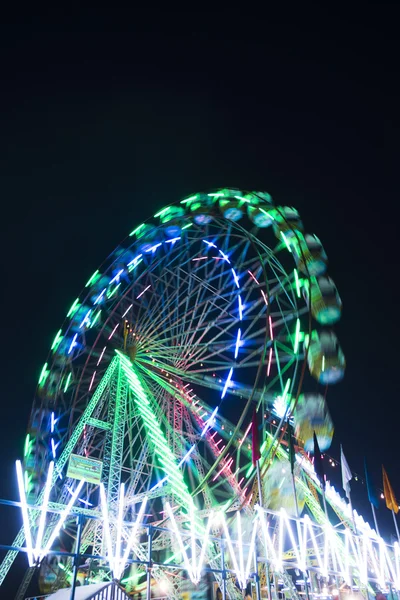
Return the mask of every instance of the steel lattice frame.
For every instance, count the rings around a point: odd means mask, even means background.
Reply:
[[[147,520],[155,524],[165,522],[163,498],[169,497],[185,510],[194,502],[206,514],[212,506],[243,507],[252,514],[251,492],[254,475],[247,475],[250,457],[248,421],[254,404],[264,413],[278,396],[297,401],[299,376],[304,370],[304,338],[311,333],[309,307],[300,290],[304,281],[292,261],[295,248],[303,238],[302,229],[281,220],[284,225],[273,232],[270,226],[282,213],[282,209],[274,207],[269,195],[226,190],[193,196],[159,212],[150,222],[140,226],[111,254],[99,270],[94,273],[68,313],[66,321],[54,339],[49,357],[41,372],[25,445],[26,487],[38,504],[44,499],[41,490],[49,460],[56,461],[52,484],[52,501],[64,503],[71,483],[64,475],[71,452],[102,460],[110,512],[115,511],[121,480],[127,489],[125,519],[146,493],[152,499]],[[101,532],[90,522],[84,532],[83,546],[101,554]],[[79,502],[82,510],[97,510],[98,486],[87,484]],[[0,568],[0,585],[16,556],[9,551]],[[170,542],[161,536],[157,547],[167,550]],[[159,455],[171,453],[170,466],[163,464]],[[22,547],[24,538],[21,530],[13,545]]]

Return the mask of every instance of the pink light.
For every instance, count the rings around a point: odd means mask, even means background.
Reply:
[[[91,390],[94,380],[96,373],[96,372],[95,370],[92,376],[89,388],[89,392]]]
[[[96,366],[98,366],[102,359],[105,351],[106,349],[106,347],[104,347],[102,351]]]
[[[244,477],[242,477],[238,483],[239,488],[244,479]]]
[[[217,431],[213,432],[215,433],[209,438],[212,439],[213,439],[217,433]]]
[[[192,259],[193,263],[195,261],[205,260],[209,257],[207,257],[203,256],[205,257],[200,257]]]
[[[136,299],[139,299],[151,286],[151,284],[149,284],[137,297]]]
[[[269,317],[269,321],[270,337],[272,341],[274,339],[272,323],[272,319],[270,315]]]
[[[265,294],[263,290],[261,290],[261,293],[264,299],[266,305],[268,306],[268,302]]]
[[[259,283],[255,277],[249,269],[248,272],[254,281],[259,285]]]
[[[133,305],[133,304],[132,303],[124,313],[122,316],[123,319],[132,307]]]
[[[252,423],[250,423],[239,445],[239,449],[244,442],[249,432],[252,425]]]
[[[108,339],[109,341],[112,338],[117,329],[119,325],[119,323],[118,323],[113,330]]]
[[[232,464],[233,460],[233,458],[231,458],[222,468],[215,476],[212,481],[215,481],[220,474],[228,467]]]
[[[221,439],[219,439],[218,443],[217,441],[215,445],[218,446],[222,441],[222,437]]]
[[[271,364],[272,358],[272,354],[273,350],[271,345],[269,352],[268,364],[267,369],[267,376],[271,375],[270,374]]]

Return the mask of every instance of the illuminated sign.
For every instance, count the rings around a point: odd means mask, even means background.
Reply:
[[[103,465],[102,461],[97,460],[77,455],[71,454],[68,466],[67,477],[85,481],[89,483],[99,484],[101,481],[102,469]]]

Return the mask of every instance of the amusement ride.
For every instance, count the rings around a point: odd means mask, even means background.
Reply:
[[[313,465],[315,439],[322,454],[332,443],[333,425],[326,402],[327,387],[343,379],[346,361],[332,326],[341,318],[342,304],[337,288],[327,273],[327,256],[317,235],[307,233],[296,208],[275,204],[269,193],[222,189],[193,195],[159,210],[153,217],[136,227],[96,270],[70,308],[54,340],[40,374],[26,436],[23,462],[17,464],[24,524],[0,566],[0,585],[4,580],[20,548],[28,555],[29,566],[16,597],[23,598],[31,577],[38,570],[43,593],[71,586],[74,551],[86,557],[91,581],[117,580],[127,593],[144,585],[158,586],[160,596],[176,599],[207,575],[209,585],[217,585],[225,598],[241,598],[250,579],[259,597],[277,597],[280,592],[291,598],[338,595],[340,589],[362,593],[398,582],[398,547],[382,550],[384,559],[378,557],[379,537],[338,493],[318,477]],[[259,558],[253,563],[250,554],[256,547]],[[357,556],[367,560],[363,574]]]

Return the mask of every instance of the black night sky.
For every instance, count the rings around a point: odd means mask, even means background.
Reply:
[[[292,12],[289,4],[285,15],[262,14],[207,13],[129,14],[28,15],[25,19],[3,18],[0,27],[1,90],[0,94],[1,298],[1,427],[0,498],[17,499],[14,462],[21,454],[35,386],[49,347],[72,301],[94,270],[132,227],[168,203],[199,190],[226,186],[269,191],[277,203],[297,206],[309,231],[320,236],[330,260],[329,273],[337,285],[344,304],[343,318],[336,329],[348,362],[345,380],[328,392],[328,402],[337,431],[330,453],[338,459],[341,442],[353,470],[361,474],[366,455],[377,483],[381,484],[381,463],[385,465],[395,491],[400,500],[399,443],[399,404],[400,338],[398,290],[399,222],[399,88],[397,16],[392,5],[381,4],[352,11]],[[20,521],[2,509],[0,543],[11,543]],[[353,482],[353,504],[372,521],[364,484]],[[394,532],[391,516],[382,503],[377,516],[387,536]]]

